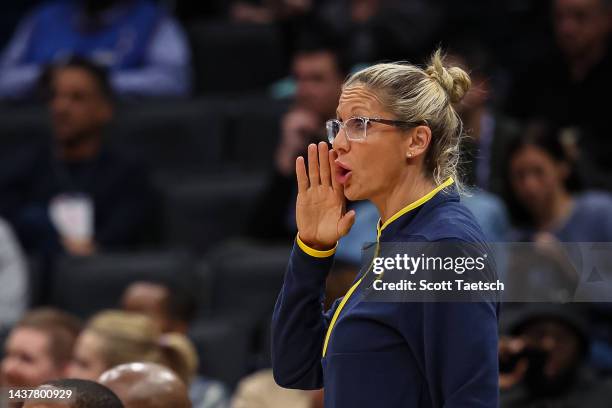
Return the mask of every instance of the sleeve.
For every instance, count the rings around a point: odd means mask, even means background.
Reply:
[[[326,277],[332,266],[335,249],[327,251],[316,251],[302,243],[298,236],[289,260],[284,282],[276,303],[272,319],[272,361],[274,380],[280,385],[287,388],[310,389],[320,389],[323,385],[323,377],[321,360],[324,339],[331,315],[338,303],[334,304],[327,313],[323,313],[323,303]]]
[[[432,397],[433,405],[448,408],[470,407],[475,408],[498,407],[498,332],[496,306],[491,302],[466,303],[433,302],[424,304],[423,315],[424,334],[423,343],[425,350],[425,373]]]
[[[25,97],[33,88],[40,75],[41,69],[39,65],[24,63],[23,59],[33,34],[36,25],[35,15],[32,15],[20,23],[15,33],[3,52],[0,61],[0,99],[16,99]]]
[[[10,227],[5,221],[0,219],[0,318],[0,327],[4,328],[16,322],[26,309],[28,301],[27,274],[26,262],[21,249]]]
[[[146,55],[144,66],[139,69],[119,70],[112,75],[111,81],[115,89],[122,94],[144,96],[187,96],[191,90],[190,50],[187,42],[186,35],[178,23],[168,15],[159,24],[150,41]]]
[[[432,406],[448,408],[489,408],[498,406],[498,307],[497,294],[480,292],[455,292],[431,293],[418,306],[421,312],[413,319],[402,318],[400,328],[404,337],[418,355],[430,395]],[[452,258],[474,258],[490,252],[487,246],[454,240],[443,240],[427,244],[418,250],[429,257]],[[461,272],[461,279],[473,282],[493,282],[497,278],[495,260],[488,256],[484,270],[473,270]],[[425,278],[430,281],[447,280],[453,282],[459,276],[453,267],[452,269],[436,269],[429,272],[423,269],[418,271],[418,279]],[[415,307],[415,304],[405,303],[406,308]]]

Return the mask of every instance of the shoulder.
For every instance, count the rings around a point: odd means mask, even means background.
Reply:
[[[606,192],[600,191],[589,191],[583,193],[576,197],[576,211],[585,211],[594,216],[598,216],[602,213],[608,213],[612,212],[612,195]]]
[[[484,235],[478,223],[472,213],[458,200],[448,200],[431,207],[421,208],[422,214],[416,221],[415,228],[408,231],[400,231],[398,235],[406,237],[411,236],[412,238],[421,237],[423,241],[432,241],[453,240],[471,242],[485,242]]]

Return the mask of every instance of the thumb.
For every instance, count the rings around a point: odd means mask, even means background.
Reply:
[[[338,222],[338,232],[341,237],[347,234],[350,230],[355,221],[355,218],[356,214],[354,210],[350,210],[350,211],[344,214]]]

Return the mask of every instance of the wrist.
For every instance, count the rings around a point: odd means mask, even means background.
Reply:
[[[328,257],[334,254],[336,250],[337,243],[331,244],[320,243],[309,241],[303,241],[298,233],[296,240],[299,247],[306,253],[312,256],[320,258]]]

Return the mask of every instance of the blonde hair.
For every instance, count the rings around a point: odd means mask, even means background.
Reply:
[[[175,332],[170,335],[162,335],[152,319],[146,315],[116,310],[107,310],[94,315],[88,322],[85,329],[99,337],[101,341],[101,356],[108,368],[127,363],[136,362],[151,362],[165,365],[176,371],[183,380],[188,381],[197,373],[197,353],[191,342],[183,335]]]
[[[404,62],[376,64],[353,74],[344,82],[343,89],[362,84],[376,93],[383,103],[398,120],[410,122],[425,122],[432,132],[432,139],[425,157],[425,171],[432,176],[436,184],[440,184],[451,176],[460,187],[460,178],[457,170],[460,157],[460,145],[463,135],[463,124],[453,105],[459,103],[471,86],[470,76],[462,68],[445,66],[443,53],[438,49],[434,53],[425,69]]]

